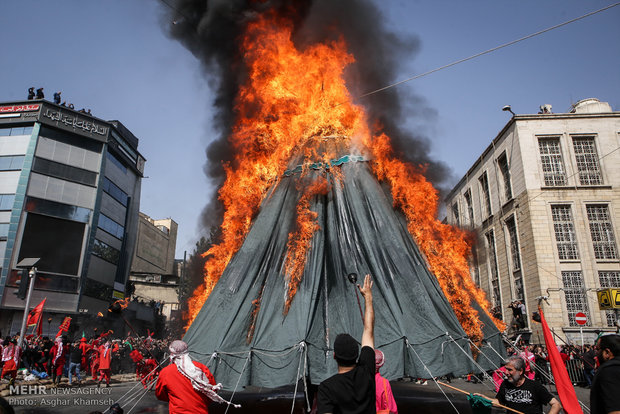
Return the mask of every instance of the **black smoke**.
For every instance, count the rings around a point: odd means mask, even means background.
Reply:
[[[240,85],[244,83],[246,74],[239,51],[238,41],[248,21],[269,10],[277,10],[278,14],[289,17],[294,23],[294,40],[298,48],[318,42],[343,37],[356,60],[347,73],[347,84],[354,97],[396,82],[401,59],[413,59],[420,47],[420,41],[415,37],[398,36],[386,27],[379,7],[368,0],[268,0],[165,0],[169,7],[166,18],[167,29],[172,37],[178,40],[200,60],[211,89],[215,91],[214,104],[216,111],[213,122],[218,135],[207,147],[205,173],[218,188],[225,179],[222,163],[231,160],[232,152],[227,140],[234,120],[234,100]],[[371,123],[379,122],[392,141],[395,150],[401,158],[416,165],[427,165],[426,176],[440,191],[444,190],[451,172],[447,166],[430,158],[430,139],[403,128],[406,120],[419,119],[430,112],[423,99],[412,93],[412,84],[387,90],[356,100],[366,108]],[[203,225],[208,229],[221,222],[222,207],[215,198],[202,212]]]

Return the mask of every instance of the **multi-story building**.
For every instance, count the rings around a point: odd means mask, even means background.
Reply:
[[[25,301],[15,295],[19,281],[16,265],[24,258],[40,258],[36,266],[38,271],[31,301],[33,307],[46,297],[45,318],[52,317],[52,321],[43,324],[44,330],[55,330],[63,316],[73,316],[75,325],[81,319],[94,318],[98,312],[106,312],[111,300],[123,297],[136,241],[141,182],[145,160],[138,151],[138,139],[118,121],[105,121],[88,114],[42,100],[0,103],[0,319],[0,329],[4,333],[19,332]]]
[[[595,331],[615,330],[616,317],[614,311],[599,311],[596,289],[620,286],[620,254],[617,249],[620,229],[620,112],[613,112],[609,104],[593,99],[585,99],[572,106],[568,113],[552,113],[550,105],[544,105],[538,114],[514,115],[446,198],[448,222],[476,232],[477,240],[472,252],[471,265],[472,278],[484,290],[498,313],[510,324],[513,314],[510,304],[521,300],[525,305],[528,316],[524,332],[533,333],[535,342],[541,340],[539,324],[531,320],[531,313],[537,310],[539,298],[548,297],[542,305],[549,326],[564,339],[581,342],[580,327],[574,315],[581,312],[587,315],[587,323],[583,328],[586,341],[596,337]]]
[[[179,278],[176,272],[176,262],[174,258],[178,225],[172,218],[155,220],[140,212],[140,218],[138,230],[138,239],[131,268],[130,279],[134,287],[132,298],[145,303],[151,303],[156,306],[160,314],[169,319],[173,311],[178,310],[179,303],[178,296]]]

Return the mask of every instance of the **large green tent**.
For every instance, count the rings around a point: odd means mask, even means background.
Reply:
[[[228,389],[248,385],[275,387],[295,383],[303,377],[315,385],[337,372],[332,350],[335,336],[345,332],[360,340],[362,332],[362,320],[354,286],[346,277],[351,273],[372,275],[375,313],[375,346],[385,353],[387,359],[381,373],[389,379],[404,377],[425,378],[453,373],[457,375],[493,367],[502,358],[494,353],[486,353],[481,366],[473,362],[469,341],[433,274],[428,269],[424,259],[407,229],[403,215],[393,208],[389,192],[373,175],[365,158],[346,148],[328,165],[316,163],[302,169],[294,167],[303,163],[300,158],[290,165],[287,172],[265,198],[240,250],[236,253],[184,337],[194,358],[209,365],[217,380]],[[300,194],[299,187],[321,176],[331,183],[329,193],[311,198],[311,209],[318,213],[319,230],[314,233],[307,256],[302,280],[288,312],[284,312],[288,280],[284,271],[289,233],[294,231],[296,207]],[[497,350],[502,348],[499,332],[484,312],[479,312],[486,340]]]

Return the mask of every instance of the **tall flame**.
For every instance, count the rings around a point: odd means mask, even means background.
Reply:
[[[278,183],[292,155],[303,150],[307,142],[316,137],[336,135],[349,137],[373,158],[372,169],[377,179],[389,183],[395,206],[405,214],[410,232],[420,247],[467,334],[473,338],[482,338],[477,312],[470,307],[472,297],[485,309],[490,308],[483,292],[476,287],[470,278],[466,259],[470,250],[467,236],[463,231],[441,223],[436,219],[438,199],[437,192],[423,175],[424,167],[415,167],[398,159],[392,149],[390,138],[381,132],[380,126],[369,127],[363,108],[354,104],[346,86],[343,75],[345,68],[355,61],[342,39],[313,45],[299,51],[291,41],[292,23],[273,14],[267,14],[248,24],[241,45],[249,80],[240,88],[235,104],[236,122],[229,139],[235,154],[234,160],[225,166],[227,179],[219,192],[219,198],[225,207],[221,241],[206,252],[205,280],[189,302],[188,323],[192,322],[233,256],[242,245],[260,205],[270,188]],[[310,211],[309,202],[312,197],[327,191],[327,184],[323,179],[302,189],[297,208],[296,230],[289,235],[287,260],[285,268],[289,283],[284,313],[288,311],[302,276],[306,258],[312,236],[319,228],[315,212]],[[255,302],[255,313],[260,306],[260,296]]]

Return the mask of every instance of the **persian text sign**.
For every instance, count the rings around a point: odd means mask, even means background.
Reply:
[[[4,113],[27,112],[36,111],[40,109],[40,104],[27,104],[23,105],[16,105],[4,106],[0,106],[0,113]]]

